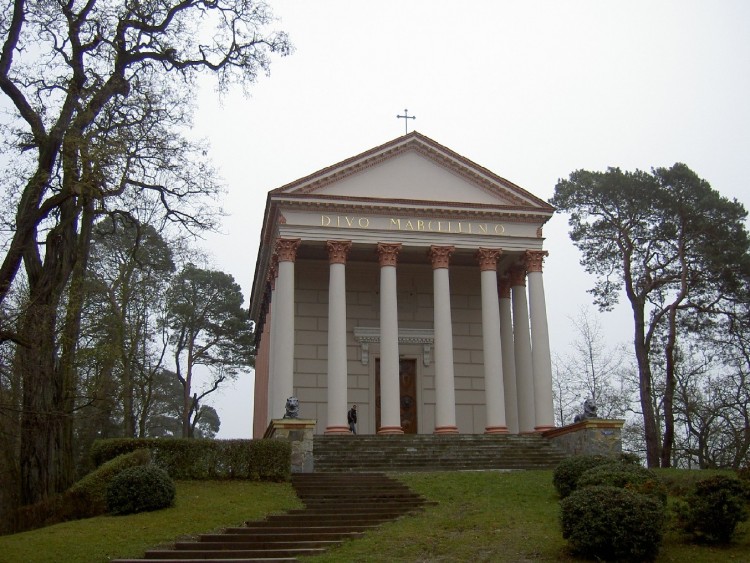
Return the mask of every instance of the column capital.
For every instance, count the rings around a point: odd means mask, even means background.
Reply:
[[[381,267],[386,266],[396,266],[397,262],[397,257],[402,245],[401,243],[377,243],[377,252],[379,256],[379,264]]]
[[[548,256],[548,251],[544,250],[527,250],[524,254],[524,261],[526,268],[527,272],[542,272],[542,265],[544,257]]]
[[[451,255],[455,250],[455,246],[439,246],[431,245],[428,254],[431,260],[433,269],[448,268],[449,266],[449,260]]]
[[[526,286],[526,269],[524,264],[514,264],[509,270],[509,278],[511,287],[522,286]]]
[[[511,281],[509,276],[504,276],[499,279],[498,287],[499,299],[511,299]]]
[[[301,242],[300,238],[292,239],[284,239],[280,238],[276,242],[275,250],[278,257],[278,262],[295,262],[297,250]]]
[[[328,240],[326,243],[329,259],[329,264],[346,264],[347,255],[352,245],[351,241]]]
[[[480,266],[480,271],[496,271],[498,259],[502,254],[502,249],[493,249],[480,247],[477,251],[476,256]]]
[[[276,280],[278,276],[278,257],[275,253],[271,258],[271,259],[267,276],[267,281],[270,286],[272,291],[275,289]]]

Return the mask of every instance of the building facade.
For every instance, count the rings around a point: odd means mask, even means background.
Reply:
[[[529,433],[553,428],[551,366],[543,278],[543,225],[555,211],[548,203],[417,132],[413,132],[268,193],[249,311],[256,324],[256,348],[254,437],[262,436],[271,420],[284,416],[286,399],[295,395],[300,403],[300,417],[317,420],[316,433],[349,433],[346,414],[352,404],[358,405],[359,434],[430,433]]]

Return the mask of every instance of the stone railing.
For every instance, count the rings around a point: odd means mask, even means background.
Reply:
[[[291,446],[291,473],[312,473],[314,469],[313,448],[313,434],[317,421],[313,419],[300,419],[285,418],[281,419],[272,419],[265,433],[263,438],[281,439],[289,441]]]
[[[602,419],[590,418],[562,427],[544,431],[542,435],[563,449],[570,455],[591,455],[596,454],[617,457],[622,451],[622,442],[621,431],[625,420],[613,419]]]

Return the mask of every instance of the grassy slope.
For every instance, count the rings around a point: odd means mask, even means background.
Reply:
[[[578,561],[567,553],[565,541],[561,538],[558,521],[558,499],[551,483],[551,471],[508,472],[488,472],[401,474],[396,476],[425,497],[439,502],[420,514],[385,525],[357,541],[349,542],[325,555],[307,560],[316,562],[452,562],[456,561],[497,562]],[[180,482],[176,508],[151,513],[121,517],[103,517],[53,526],[45,529],[0,538],[0,562],[104,562],[110,557],[139,556],[146,548],[171,541],[179,536],[208,531],[299,505],[289,484],[263,484],[243,482]],[[681,562],[750,561],[750,526],[746,522],[740,531],[746,532],[729,548],[712,548],[683,544],[675,531],[667,534],[658,562]],[[671,480],[681,479],[672,473]]]
[[[147,548],[173,541],[176,537],[210,531],[229,525],[238,525],[244,521],[259,518],[270,512],[281,512],[301,505],[290,484],[274,484],[239,481],[177,482],[177,496],[175,506],[161,511],[123,516],[105,516],[59,524],[45,528],[8,536],[0,536],[0,562],[49,563],[94,563],[107,562],[110,558],[141,556]]]
[[[324,555],[305,560],[316,563],[345,562],[453,562],[457,561],[498,562],[579,561],[567,552],[566,543],[561,536],[558,519],[558,497],[551,483],[552,471],[529,471],[508,473],[490,472],[403,474],[398,477],[426,498],[437,501],[439,505],[428,507],[422,515],[405,518],[369,533],[361,540],[349,543]],[[750,526],[745,522],[740,530],[744,533],[735,544],[726,548],[714,548],[684,544],[677,532],[667,532],[658,562],[703,563],[722,561],[750,561]],[[692,481],[699,472],[692,472],[689,477]],[[675,475],[674,471],[670,476],[672,480],[680,480]]]

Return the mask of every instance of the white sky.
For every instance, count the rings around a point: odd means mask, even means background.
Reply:
[[[446,1],[442,0],[355,2],[349,0],[271,1],[279,21],[276,27],[289,32],[297,52],[273,62],[270,78],[262,77],[246,99],[239,91],[219,101],[209,85],[199,94],[195,133],[210,140],[212,155],[228,187],[224,234],[209,237],[204,245],[214,256],[216,267],[232,274],[249,297],[267,191],[404,134],[404,120],[395,117],[406,108],[417,118],[409,126],[544,199],[551,198],[556,182],[576,169],[603,170],[608,166],[646,169],[684,162],[725,196],[737,198],[750,208],[750,192],[745,179],[750,150],[750,3],[744,0],[688,1]],[[586,292],[594,282],[581,268],[577,251],[567,237],[567,219],[559,214],[546,225],[545,287],[553,352],[563,353],[572,336],[569,318],[592,299]],[[219,438],[250,437],[252,421],[252,376],[246,376],[213,400],[223,423]],[[623,309],[600,318],[612,344],[631,338],[629,312]]]

